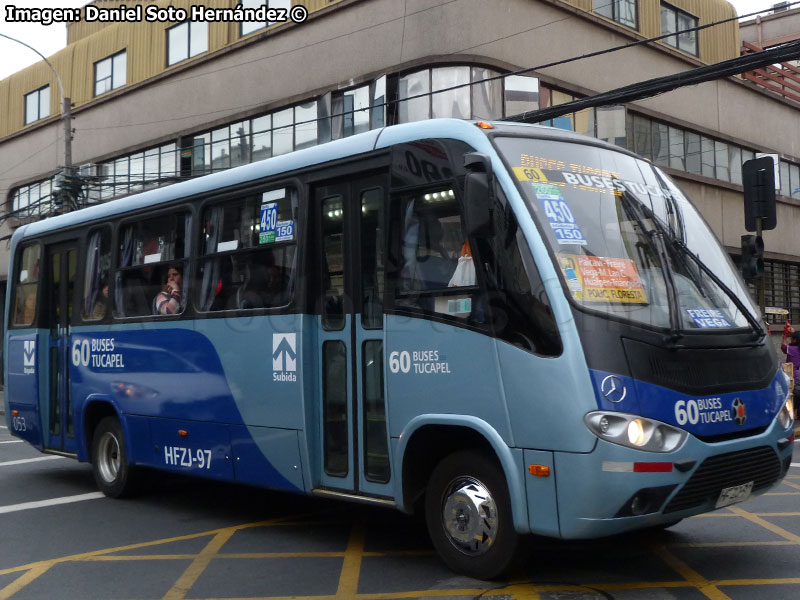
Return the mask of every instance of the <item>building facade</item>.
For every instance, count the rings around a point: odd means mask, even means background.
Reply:
[[[5,198],[0,237],[8,237],[20,224],[91,204],[124,198],[132,193],[295,150],[389,124],[436,117],[499,119],[738,56],[743,48],[734,8],[725,0],[425,0],[245,0],[242,8],[308,9],[305,21],[150,21],[146,20],[82,21],[68,24],[68,46],[52,57],[0,81],[0,197]],[[767,305],[784,308],[800,322],[800,237],[794,233],[800,222],[800,102],[755,80],[732,76],[622,106],[582,110],[546,123],[609,140],[647,157],[668,171],[698,207],[730,254],[736,257],[744,229],[742,163],[761,152],[779,155],[778,227],[764,234],[767,262]],[[66,152],[56,71],[72,104],[72,160],[79,183],[67,196],[58,193]],[[152,2],[97,0],[90,5],[97,12],[135,6],[191,10],[198,2],[182,0]],[[553,66],[544,65],[663,35],[664,39]],[[8,242],[0,244],[0,280],[8,277]],[[240,0],[206,0],[203,6],[234,10]],[[711,23],[716,25],[697,31],[682,31]]]

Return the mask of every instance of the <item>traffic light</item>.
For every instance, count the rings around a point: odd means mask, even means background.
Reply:
[[[763,277],[764,267],[764,261],[763,257],[764,247],[764,243],[761,236],[753,235],[741,235],[741,260],[742,274],[745,280],[751,280]]]

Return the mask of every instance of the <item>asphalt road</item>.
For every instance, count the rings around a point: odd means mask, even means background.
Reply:
[[[800,444],[795,443],[795,464],[785,482],[767,494],[704,516],[689,519],[666,531],[648,532],[589,542],[532,541],[520,570],[507,582],[486,582],[455,575],[442,566],[432,551],[421,522],[393,511],[187,479],[171,479],[154,475],[148,491],[132,500],[110,500],[97,493],[89,467],[69,459],[43,455],[12,437],[4,427],[0,431],[0,600],[97,600],[292,598],[319,600],[347,598],[390,600],[430,598],[543,599],[781,599],[800,598]]]

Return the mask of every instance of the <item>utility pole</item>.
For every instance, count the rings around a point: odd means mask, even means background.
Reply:
[[[63,167],[65,180],[73,181],[72,148],[71,100],[70,98],[66,96],[60,76],[48,59],[37,50],[25,42],[2,33],[0,33],[0,37],[5,38],[18,43],[26,47],[36,53],[45,62],[55,75],[59,87],[61,103],[61,117],[63,122],[64,132],[64,163]],[[74,192],[71,186],[64,187],[70,190],[66,193],[70,206],[74,207],[75,203]]]

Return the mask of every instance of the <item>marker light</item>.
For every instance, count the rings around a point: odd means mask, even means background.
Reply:
[[[636,449],[651,452],[672,452],[680,448],[688,437],[686,432],[676,427],[644,417],[616,412],[594,411],[585,415],[584,421],[588,428],[599,438],[606,441]]]
[[[483,121],[477,121],[476,124],[479,128],[484,129],[493,129],[493,127],[490,123]]]

